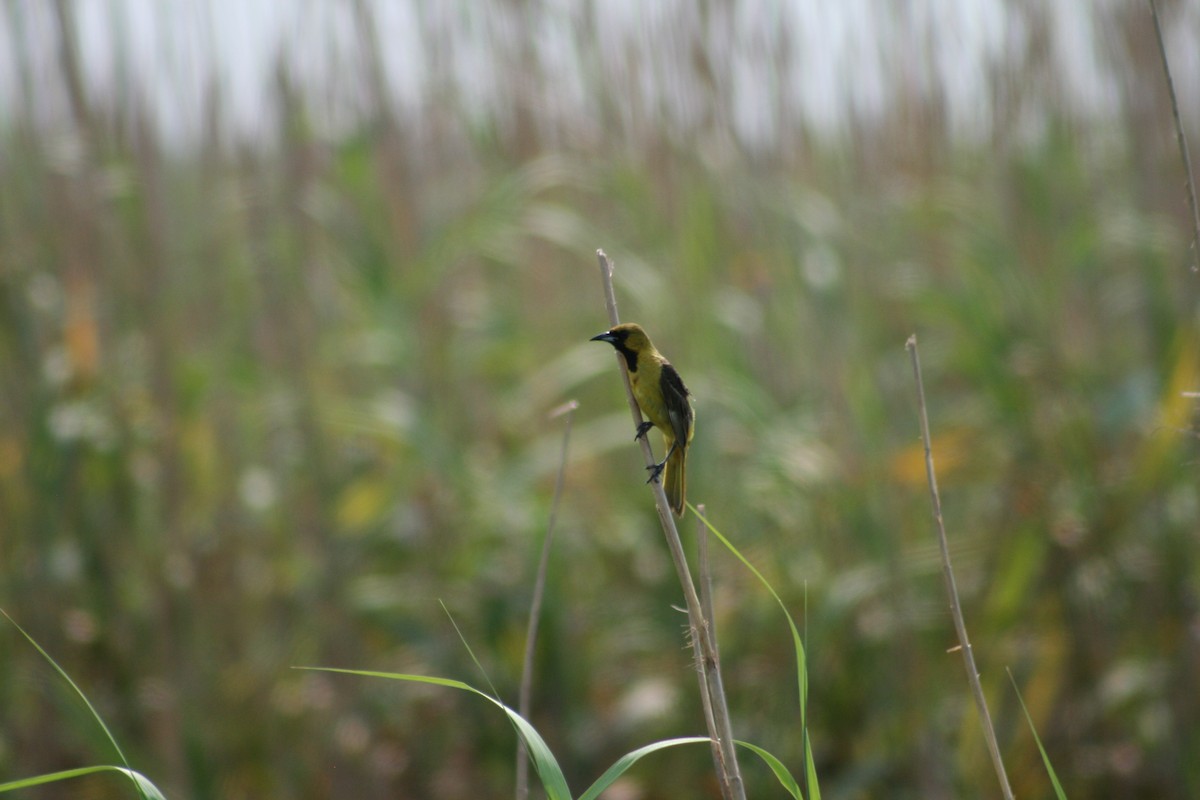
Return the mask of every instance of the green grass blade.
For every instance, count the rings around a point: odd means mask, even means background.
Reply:
[[[709,737],[683,737],[656,742],[637,749],[626,754],[620,758],[586,791],[580,796],[579,800],[595,800],[606,789],[639,760],[646,755],[662,749],[686,744],[705,743],[713,742]]]
[[[798,629],[786,606],[778,594],[757,568],[746,559],[734,545],[715,528],[707,516],[699,514],[689,502],[688,506],[707,528],[746,568],[750,570],[776,601],[784,614],[792,635],[797,665],[797,678],[807,787],[811,800],[820,800],[820,793],[810,740],[808,735],[807,716],[808,687],[805,649]]]
[[[819,786],[811,744],[811,739],[807,734],[807,728],[804,735],[805,757],[805,766],[807,778],[807,788],[809,789],[811,800],[820,800],[821,796]]]
[[[422,683],[457,689],[475,694],[498,706],[505,712],[524,742],[535,769],[545,789],[548,800],[571,800],[570,790],[562,771],[548,746],[534,727],[514,710],[495,698],[461,681],[429,676],[385,672],[319,667],[295,667],[299,669]]]
[[[735,744],[750,750],[756,754],[770,768],[786,791],[797,800],[803,800],[803,794],[797,782],[782,761],[768,751],[754,744],[740,740],[735,740]]]
[[[1022,695],[1013,678],[1011,671],[1007,671],[1031,731],[1058,800],[1067,800],[1067,796],[1061,785],[1046,751],[1038,735],[1032,718],[1024,702]]]
[[[476,656],[468,641],[462,632],[453,616],[443,601],[439,600],[440,605],[450,622],[466,651],[492,692],[491,696],[498,700],[499,693],[487,672],[480,661]]]
[[[144,783],[153,788],[153,784],[148,781],[139,780],[140,774],[132,770],[120,747],[115,738],[98,712],[84,693],[74,681],[40,645],[31,635],[27,632],[4,610],[0,608],[0,612],[21,634],[53,668],[72,689],[85,705],[112,746],[124,766],[122,772],[130,776],[142,797],[152,797],[159,792],[154,787],[154,794],[147,795]],[[108,767],[102,767],[99,769],[111,769]]]
[[[134,782],[144,796],[150,800],[167,800],[161,792],[149,779],[137,772],[126,768],[108,765],[101,765],[67,770],[8,782],[0,783],[0,793],[71,779],[104,772],[116,772],[124,775]]]

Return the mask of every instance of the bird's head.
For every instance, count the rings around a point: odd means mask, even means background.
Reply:
[[[652,352],[654,348],[644,330],[638,325],[634,323],[622,323],[605,332],[592,337],[591,341],[604,341],[610,343],[625,359],[628,368],[631,373],[638,370],[638,355],[645,352]]]
[[[628,351],[635,354],[650,350],[652,346],[648,337],[642,328],[637,323],[622,323],[605,332],[592,337],[591,341],[604,341],[610,343],[619,351]]]

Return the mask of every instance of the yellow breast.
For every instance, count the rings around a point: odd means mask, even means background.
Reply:
[[[640,369],[636,372],[629,373],[633,394],[644,416],[660,430],[668,443],[674,441],[674,436],[668,412],[663,403],[661,391],[655,391],[662,374],[649,374],[650,370]]]

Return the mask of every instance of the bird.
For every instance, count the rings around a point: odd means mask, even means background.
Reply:
[[[635,440],[643,438],[653,426],[662,432],[666,454],[662,461],[647,467],[651,472],[648,483],[662,476],[664,489],[671,508],[677,516],[683,516],[686,487],[686,453],[694,433],[694,411],[690,399],[690,393],[674,366],[659,353],[642,327],[635,323],[623,323],[593,337],[589,340],[609,342],[623,358],[635,399],[646,418],[636,429]]]

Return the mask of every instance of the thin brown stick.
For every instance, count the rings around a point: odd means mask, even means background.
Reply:
[[[701,608],[701,604],[689,569],[673,514],[660,481],[652,481],[650,485],[654,495],[661,526],[684,593],[690,629],[690,637],[696,656],[702,703],[711,704],[712,712],[705,715],[711,738],[722,745],[714,751],[714,761],[723,795],[727,800],[746,800],[737,760],[724,754],[733,752],[733,738],[729,722],[728,705],[716,666],[717,656],[716,645]],[[612,264],[602,249],[597,252],[610,326],[620,324],[612,281]],[[642,415],[633,394],[621,357],[618,352],[615,356],[636,428],[642,423]],[[647,437],[641,437],[640,441],[647,467],[656,463]]]
[[[1167,85],[1177,139],[1186,179],[1187,197],[1192,214],[1193,234],[1192,251],[1193,259],[1192,272],[1200,272],[1200,206],[1198,206],[1189,150],[1184,132],[1172,75],[1170,69],[1156,1],[1148,0],[1153,20],[1158,48]]]
[[[561,447],[559,465],[546,534],[544,540],[530,608],[522,673],[519,691],[518,714],[528,721],[531,707],[532,677],[537,637],[544,595],[549,555],[551,550],[558,508],[564,485],[568,448],[574,412],[578,407],[578,403],[572,400],[555,409],[549,415],[551,419],[566,415]],[[516,800],[525,800],[529,795],[529,757],[522,739],[518,744],[516,759]]]
[[[711,598],[706,588],[708,563],[707,556],[707,529],[701,517],[697,517],[697,566],[699,571],[701,611],[706,626],[713,631],[712,622]],[[695,658],[695,664],[702,687],[700,694],[707,728],[711,731],[718,730],[710,692],[703,689],[708,685],[703,670],[702,658]],[[717,738],[711,738],[710,743],[714,764],[721,765],[725,759],[725,755]],[[728,800],[725,781],[721,780],[722,797]],[[700,504],[696,509],[703,515],[704,505]],[[723,774],[723,770],[717,770]]]
[[[719,644],[712,602],[712,579],[708,556],[708,528],[704,521],[705,505],[700,503],[697,508],[697,563],[701,609],[712,647],[711,664],[712,681],[715,688],[714,694],[724,697],[723,680],[719,652]],[[712,744],[715,763],[732,763],[736,766],[736,753],[731,731],[731,723],[726,706],[722,703],[713,704],[709,698],[710,692],[701,692],[705,702],[705,715],[711,717],[709,728],[725,732],[720,740],[714,739]],[[736,769],[727,772],[727,780],[739,783],[736,789],[731,785],[722,782],[722,793],[725,798],[739,797],[744,791],[741,782],[741,776]],[[702,674],[706,681],[708,677]]]
[[[925,462],[936,532],[938,537],[943,567],[943,573],[951,611],[969,683],[980,717],[989,752],[1004,798],[1012,800],[1013,795],[1002,760],[985,697],[980,681],[962,613],[954,575],[951,563],[933,460],[926,403],[916,337],[914,333],[906,342],[906,348],[910,354],[917,390],[921,432],[925,453]]]

